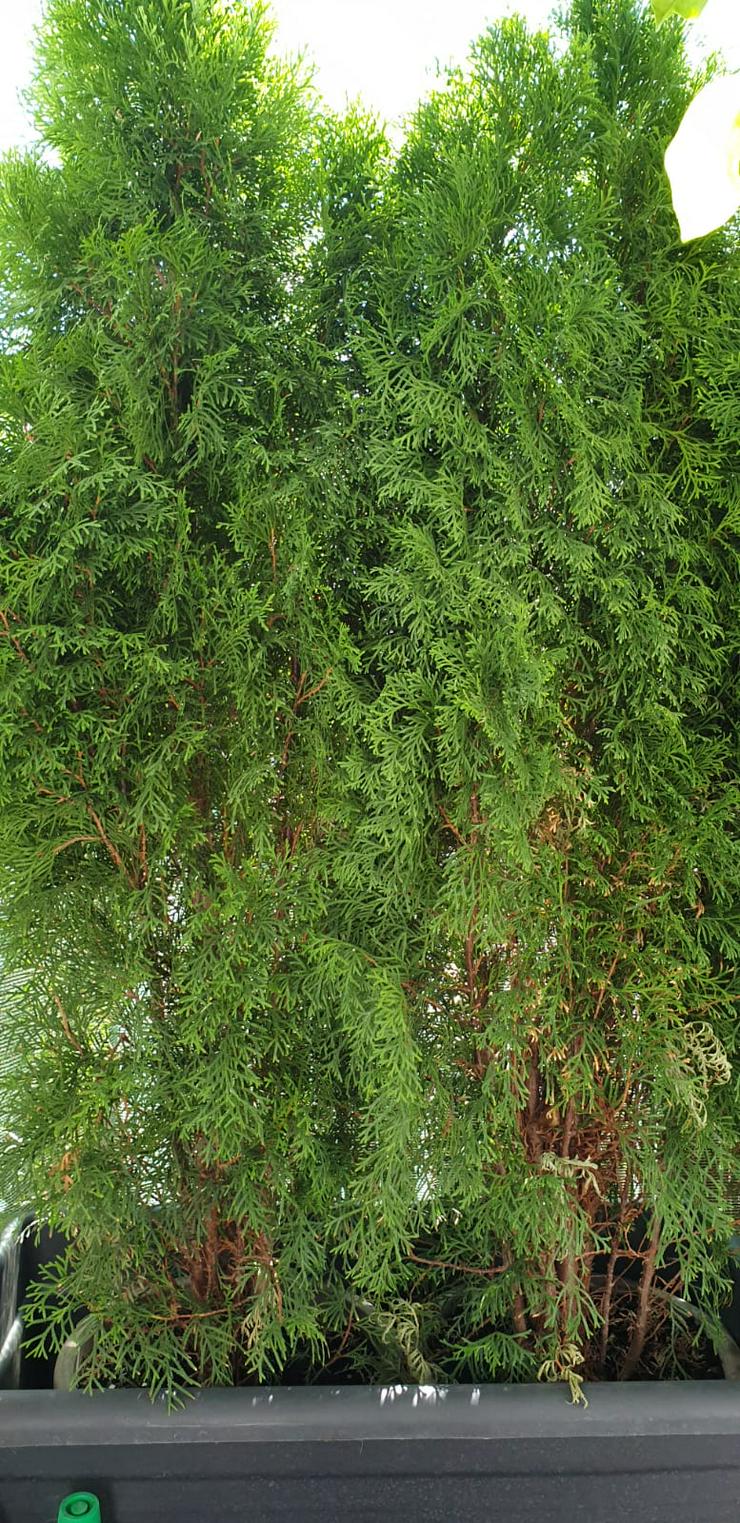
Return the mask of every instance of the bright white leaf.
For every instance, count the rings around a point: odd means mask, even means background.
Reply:
[[[665,152],[665,166],[671,185],[673,203],[683,243],[719,228],[740,208],[740,74],[716,76],[701,90],[688,107],[677,133]]]
[[[652,0],[652,7],[656,20],[660,22],[674,15],[688,20],[695,19],[700,15],[708,0]]]

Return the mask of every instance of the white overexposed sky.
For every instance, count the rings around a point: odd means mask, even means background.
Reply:
[[[282,52],[306,51],[315,61],[317,82],[325,99],[336,108],[357,97],[391,123],[411,109],[433,79],[436,63],[463,62],[471,40],[492,20],[517,10],[533,25],[544,25],[552,8],[551,0],[272,0],[278,23],[278,46]],[[25,111],[17,98],[30,74],[32,33],[42,11],[42,0],[0,0],[0,151],[29,140]],[[722,49],[731,68],[740,69],[740,0],[710,0],[700,21],[692,24],[691,33],[699,47]]]

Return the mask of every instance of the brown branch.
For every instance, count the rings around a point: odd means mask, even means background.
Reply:
[[[75,782],[79,783],[80,787],[86,791],[87,787],[82,770],[82,756],[80,751],[76,752],[79,771],[75,772],[68,768],[63,769],[67,775],[72,777]]]
[[[651,1292],[655,1271],[660,1238],[660,1222],[656,1219],[653,1228],[649,1246],[644,1258],[640,1287],[638,1308],[631,1341],[619,1376],[620,1380],[627,1380],[633,1375],[641,1359],[646,1339]]]
[[[561,1157],[565,1159],[569,1157],[573,1131],[576,1117],[575,1106],[575,1099],[572,1095],[568,1101],[564,1120],[563,1135],[561,1145]],[[575,1039],[569,1062],[577,1059],[583,1049],[585,1037],[582,1033]]]
[[[147,837],[145,825],[142,820],[140,828],[139,861],[140,865],[139,876],[139,886],[143,886],[148,881],[148,866],[147,843]]]
[[[564,1332],[573,1308],[573,1288],[576,1272],[575,1258],[572,1252],[566,1255],[558,1266],[558,1277],[565,1291],[561,1307],[561,1324]],[[570,1156],[570,1149],[575,1120],[575,1100],[571,1095],[566,1108],[561,1146],[561,1157],[567,1160]],[[578,1202],[578,1190],[576,1185],[574,1192],[574,1209]],[[578,1041],[574,1057],[584,1042],[582,1036]]]
[[[286,735],[282,753],[278,767],[278,773],[282,776],[286,769],[291,745],[295,733],[293,729],[288,729]],[[281,803],[283,796],[281,793],[276,801]]]
[[[110,841],[98,816],[90,803],[87,803],[87,810],[96,828],[99,837],[117,868],[123,872],[132,888],[138,888],[138,880],[126,868],[122,859],[114,844]]]
[[[52,855],[55,856],[74,844],[90,843],[94,843],[98,841],[98,837],[91,835],[77,835],[55,846],[52,851]]]
[[[151,1320],[168,1323],[179,1323],[186,1322],[219,1316],[223,1316],[228,1309],[224,1306],[210,1310],[197,1312],[186,1312],[165,1316],[152,1313],[149,1314]]]
[[[52,998],[58,1010],[62,1027],[68,1040],[78,1054],[84,1055],[84,1050],[72,1030],[66,1013],[59,997],[52,990]]]
[[[218,1272],[218,1213],[215,1204],[211,1208],[208,1219],[207,1236],[205,1248],[206,1268],[206,1295],[210,1298],[216,1289]]]
[[[292,706],[291,715],[295,715],[302,704],[315,695],[325,686],[332,674],[333,668],[329,668],[322,679],[311,689],[304,692],[305,673],[298,674],[296,663],[294,661],[292,679],[297,692]],[[282,775],[286,769],[291,745],[295,734],[294,729],[288,728],[277,772]]]
[[[530,1331],[527,1320],[524,1297],[520,1284],[515,1291],[512,1308],[512,1316],[516,1332],[525,1339],[529,1338]],[[505,1251],[504,1256],[504,1268],[509,1270],[513,1267],[510,1255]]]
[[[529,1333],[526,1319],[524,1298],[520,1289],[516,1294],[514,1299],[513,1314],[514,1325],[517,1332],[524,1337],[528,1337]]]
[[[621,1098],[618,1103],[613,1109],[613,1115],[616,1118],[626,1105],[633,1080],[633,1072],[630,1065],[626,1082],[622,1094]]]
[[[463,848],[467,844],[465,839],[449,817],[443,806],[439,803],[438,808],[440,814],[446,827]]]
[[[87,307],[95,311],[103,317],[121,343],[128,347],[132,347],[133,341],[130,335],[125,332],[114,316],[113,308],[110,302],[105,306],[100,305],[94,298],[84,291],[78,283],[70,282],[70,288],[80,296]]]
[[[112,308],[110,304],[106,307],[101,306],[94,298],[84,291],[82,287],[76,282],[70,282],[70,288],[80,295],[86,305],[92,308],[107,319],[112,318]]]
[[[570,1150],[575,1118],[575,1101],[572,1095],[568,1102],[565,1115],[561,1148],[561,1157],[567,1160],[570,1156]]]
[[[306,692],[302,692],[299,688],[299,692],[294,703],[294,712],[306,701],[317,694],[328,682],[333,671],[333,668],[329,668],[322,679],[312,688]],[[304,680],[302,676],[301,681],[301,689]]]
[[[324,1366],[325,1370],[331,1367],[340,1359],[349,1340],[353,1326],[353,1312],[350,1310],[348,1321],[341,1340],[340,1346]]]
[[[283,858],[287,858],[289,854],[294,854],[299,840],[304,828],[304,822],[300,821],[292,830],[286,821],[283,827],[282,852]]]
[[[563,1288],[564,1293],[560,1308],[560,1315],[561,1327],[564,1333],[572,1312],[574,1299],[573,1292],[576,1276],[576,1262],[573,1254],[569,1253],[559,1262],[557,1270],[558,1279]]]
[[[348,1343],[351,1333],[353,1325],[353,1314],[351,1310],[350,1311],[347,1324],[339,1348],[334,1356],[334,1360],[339,1359]]]
[[[499,1267],[483,1268],[471,1266],[460,1263],[425,1258],[417,1255],[410,1249],[406,1255],[411,1261],[424,1266],[451,1270],[455,1272],[470,1274],[481,1277],[491,1278],[507,1271],[510,1266],[504,1265]]]
[[[2,625],[1,633],[8,637],[17,653],[26,663],[31,664],[30,659],[20,644],[16,637],[11,634],[9,623],[6,613],[0,609],[0,621]]]
[[[599,995],[593,1017],[594,1023],[598,1020],[607,989],[610,983],[617,965],[620,959],[620,953],[616,953],[613,959],[605,980],[600,987]]]
[[[477,970],[474,964],[475,929],[478,915],[478,905],[474,904],[472,912],[468,932],[465,939],[465,961],[468,980],[467,989],[468,998],[472,1004],[474,1000]]]
[[[257,1263],[266,1270],[271,1280],[276,1300],[276,1310],[279,1323],[283,1318],[283,1299],[282,1292],[270,1245],[264,1234],[259,1232],[255,1241],[255,1258]]]
[[[539,1133],[538,1122],[540,1103],[539,1085],[540,1081],[540,1073],[537,1042],[532,1044],[527,1085],[527,1110],[526,1131],[530,1153],[530,1162],[539,1163],[542,1151],[542,1141]]]

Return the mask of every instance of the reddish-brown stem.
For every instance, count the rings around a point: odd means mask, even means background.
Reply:
[[[30,664],[30,659],[25,651],[16,637],[11,634],[8,618],[4,611],[0,610],[0,620],[2,624],[2,628],[1,632],[9,638],[16,652],[26,663]]]
[[[123,872],[132,888],[138,888],[138,879],[127,870],[121,857],[114,844],[110,841],[98,816],[90,804],[88,802],[87,811],[95,826],[99,837],[117,868]]]
[[[260,1233],[257,1237],[255,1245],[257,1261],[266,1269],[271,1281],[275,1295],[278,1321],[282,1321],[283,1311],[283,1302],[282,1291],[275,1266],[270,1244],[264,1234]]]
[[[517,1332],[524,1337],[528,1337],[528,1329],[525,1311],[524,1297],[520,1289],[515,1295],[513,1306],[513,1319],[515,1328]]]
[[[598,1020],[604,999],[619,960],[620,954],[616,953],[613,959],[605,979],[600,987],[597,1003],[594,1011],[593,1018],[594,1023]]]
[[[465,948],[464,953],[468,981],[467,986],[467,995],[472,1004],[474,1000],[477,969],[474,963],[475,928],[478,912],[477,904],[473,906],[468,932],[465,939]]]
[[[530,1332],[527,1321],[524,1298],[521,1288],[517,1287],[513,1296],[512,1309],[512,1317],[516,1331],[524,1338],[528,1338]],[[503,1270],[509,1270],[513,1267],[510,1254],[505,1251],[503,1255]]]
[[[561,1145],[561,1157],[566,1160],[570,1155],[570,1150],[575,1118],[575,1102],[572,1096],[568,1102],[564,1120],[563,1133]]]
[[[218,1265],[218,1229],[219,1225],[217,1208],[214,1203],[211,1209],[208,1220],[206,1247],[206,1293],[209,1299],[214,1293],[217,1285]]]
[[[217,1316],[223,1316],[226,1308],[224,1306],[206,1311],[175,1313],[171,1315],[165,1316],[152,1313],[149,1314],[151,1320],[168,1323],[185,1323],[195,1320],[200,1320]]]
[[[601,1301],[601,1309],[602,1323],[599,1354],[601,1371],[605,1367],[610,1326],[611,1305],[616,1265],[624,1226],[627,1201],[627,1187],[625,1182],[622,1188],[620,1199],[620,1210],[614,1230],[610,1255],[607,1266],[604,1289]]]
[[[312,688],[305,692],[299,691],[294,704],[294,712],[305,702],[322,690],[329,680],[332,674],[333,668],[329,668],[322,679]]]
[[[558,1266],[558,1277],[566,1292],[561,1303],[561,1321],[564,1330],[568,1322],[572,1309],[573,1301],[571,1289],[575,1280],[576,1268],[574,1256],[569,1252]],[[566,1107],[561,1144],[561,1158],[569,1159],[576,1116],[575,1098],[571,1095]],[[574,1058],[579,1053],[583,1044],[583,1037],[578,1037],[573,1052]],[[576,1185],[573,1189],[573,1210],[578,1207],[578,1189]]]
[[[479,805],[479,798],[477,789],[474,789],[471,796],[471,814],[474,825],[479,826],[482,822]],[[473,834],[473,845],[477,840],[477,830]]]
[[[99,841],[98,837],[93,835],[78,835],[57,844],[52,851],[52,855],[55,856],[75,844],[87,844]]]
[[[651,1291],[654,1277],[660,1237],[660,1224],[657,1218],[654,1224],[648,1249],[644,1258],[640,1286],[638,1306],[632,1337],[620,1374],[620,1380],[629,1379],[634,1373],[641,1359],[646,1339]]]
[[[486,1278],[492,1278],[501,1273],[505,1273],[509,1265],[485,1268],[466,1265],[461,1263],[444,1261],[422,1257],[409,1250],[407,1256],[411,1261],[426,1267],[434,1267]]]
[[[531,1163],[539,1163],[542,1151],[542,1142],[539,1134],[540,1082],[540,1075],[537,1043],[533,1043],[531,1048],[529,1070],[527,1084],[527,1136]]]
[[[438,808],[445,826],[450,832],[460,845],[464,847],[467,843],[460,832],[449,817],[443,806],[439,803]]]
[[[341,1342],[338,1349],[324,1367],[325,1370],[334,1365],[341,1357],[348,1343],[353,1327],[353,1313],[350,1311],[347,1324],[344,1331]]]
[[[78,1054],[82,1055],[84,1050],[72,1030],[67,1016],[61,1001],[57,995],[52,992],[52,998],[56,1006],[59,1013],[61,1025],[68,1040]]]
[[[144,823],[142,822],[140,828],[139,859],[139,881],[141,887],[147,882],[148,874],[147,835]]]
[[[79,284],[75,282],[70,282],[70,287],[82,298],[86,305],[96,311],[101,315],[108,319],[112,318],[112,308],[109,303],[105,308],[101,305],[85,292]]]

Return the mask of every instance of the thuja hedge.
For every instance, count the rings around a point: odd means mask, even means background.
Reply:
[[[530,36],[517,20],[493,28],[413,117],[395,153],[371,119],[323,113],[301,68],[271,58],[269,20],[261,8],[212,0],[49,0],[32,103],[43,147],[1,166],[0,943],[5,984],[0,1197],[67,1234],[69,1252],[36,1290],[36,1315],[52,1345],[86,1307],[97,1327],[83,1381],[167,1387],[275,1379],[592,1378],[669,1370],[678,1287],[712,1316],[724,1296],[738,1104],[734,961],[738,957],[737,500],[740,256],[734,227],[682,249],[661,158],[693,92],[678,23],[657,29],[637,0],[574,0],[564,34]]]

